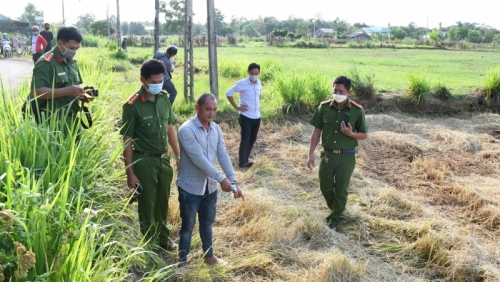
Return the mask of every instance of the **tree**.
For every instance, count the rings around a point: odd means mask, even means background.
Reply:
[[[297,23],[296,30],[296,34],[301,36],[302,37],[307,37],[311,32],[310,23],[306,21],[302,20]]]
[[[38,10],[37,9],[34,4],[30,3],[29,2],[25,8],[24,12],[19,19],[19,20],[27,22],[35,22],[35,17],[39,16],[43,16],[43,12]]]
[[[198,23],[194,23],[192,29],[192,34],[195,36],[200,34],[204,32],[207,32],[206,26],[204,24]]]
[[[222,36],[224,36],[230,33],[234,33],[233,32],[226,22],[224,22],[225,17],[219,9],[215,8],[215,22],[216,34]]]
[[[456,33],[457,29],[457,27],[453,26],[449,28],[447,33],[447,37],[449,41],[456,41],[457,39]]]
[[[91,13],[87,13],[77,17],[78,21],[76,23],[76,27],[81,28],[88,30],[90,29],[90,25],[95,21],[95,15]]]
[[[162,1],[160,4],[160,12],[164,13],[166,22],[164,25],[164,30],[172,34],[180,34],[184,33],[185,19],[185,0],[171,0],[168,4]]]
[[[395,28],[391,28],[391,34],[392,38],[401,40],[405,38],[407,35],[406,31],[401,28],[402,27],[399,27]]]
[[[121,31],[122,35],[126,35],[129,34],[129,23],[125,21],[126,22],[121,23]]]
[[[252,27],[252,24],[248,24],[244,26],[242,30],[242,35],[250,37],[254,37],[258,36],[258,35]]]
[[[436,46],[438,46],[441,40],[439,32],[437,30],[433,30],[429,35],[430,40],[434,42]]]
[[[473,43],[481,43],[482,41],[482,37],[480,32],[476,30],[469,30],[466,40]]]
[[[147,32],[143,24],[139,22],[130,22],[129,28],[129,32],[130,34],[139,35],[143,35],[147,34]]]
[[[108,22],[105,20],[102,20],[94,22],[90,25],[90,29],[93,35],[100,36],[107,36],[108,24]],[[110,35],[114,34],[115,33],[115,29],[112,25],[112,23],[109,23],[110,30]]]
[[[12,33],[16,31],[17,31],[17,29],[16,25],[15,25],[13,20],[9,19],[5,19],[1,21],[0,22],[0,30],[3,32]]]

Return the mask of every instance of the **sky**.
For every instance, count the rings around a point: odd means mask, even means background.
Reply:
[[[216,8],[222,11],[228,22],[232,16],[239,18],[255,19],[259,17],[273,16],[280,20],[286,19],[291,16],[307,19],[320,17],[325,20],[333,20],[337,17],[352,24],[358,22],[376,26],[386,27],[389,23],[393,26],[406,26],[412,22],[421,27],[437,28],[441,22],[443,27],[453,25],[458,21],[484,24],[500,29],[500,17],[497,13],[500,9],[500,0],[476,0],[472,1],[456,0],[352,0],[346,1],[324,0],[226,0],[214,0]],[[3,5],[0,14],[13,18],[19,17],[23,12],[26,5],[30,2],[44,12],[45,21],[52,22],[62,22],[62,2],[64,1],[66,24],[73,24],[77,21],[77,17],[88,12],[94,14],[97,20],[106,19],[106,10],[109,5],[109,15],[116,15],[116,0],[11,0],[8,5]],[[119,0],[121,21],[154,21],[155,9],[154,0]],[[205,0],[193,0],[194,22],[206,23],[207,8]],[[160,20],[164,22],[164,15],[160,15]]]

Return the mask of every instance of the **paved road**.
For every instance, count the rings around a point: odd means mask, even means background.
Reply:
[[[5,88],[6,86],[9,92],[19,87],[24,80],[28,81],[31,77],[33,68],[33,64],[32,61],[13,58],[9,58],[7,59],[2,57],[0,60],[0,78],[3,80]]]

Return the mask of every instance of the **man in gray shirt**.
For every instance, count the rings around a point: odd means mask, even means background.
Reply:
[[[182,124],[178,132],[178,137],[181,154],[177,182],[179,197],[180,214],[182,221],[180,231],[180,240],[178,249],[180,262],[179,268],[187,266],[193,228],[195,223],[197,212],[199,220],[199,230],[204,256],[204,262],[208,264],[224,263],[213,254],[212,241],[212,227],[216,214],[217,192],[218,182],[224,192],[234,192],[234,198],[244,198],[242,191],[238,186],[231,161],[226,149],[225,143],[221,129],[213,120],[217,111],[217,100],[213,94],[206,93],[200,96],[195,106],[197,115]],[[224,172],[225,176],[216,168],[216,159]]]
[[[154,54],[153,58],[161,61],[165,64],[166,72],[164,76],[163,88],[162,89],[166,91],[169,95],[169,100],[172,106],[177,94],[176,88],[172,81],[172,73],[174,70],[174,59],[177,54],[177,47],[173,45],[167,46],[166,52],[158,51]]]

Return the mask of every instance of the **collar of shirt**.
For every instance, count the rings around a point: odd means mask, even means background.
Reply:
[[[351,102],[349,98],[347,98],[347,101],[343,108],[347,108],[346,107],[350,109],[351,109],[352,105],[351,106]],[[332,100],[332,104],[331,102],[330,106],[333,106],[338,109],[338,103],[334,100]]]
[[[196,114],[193,118],[194,123],[196,127],[200,128],[205,129],[202,124],[197,115]],[[209,130],[210,130],[212,126],[212,122],[210,122],[209,125]]]

